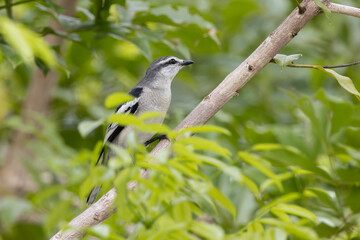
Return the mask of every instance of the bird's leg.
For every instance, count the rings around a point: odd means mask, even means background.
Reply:
[[[157,140],[159,140],[159,141],[164,139],[168,139],[166,135],[167,134],[160,134],[162,135],[158,135],[152,138],[144,143],[145,145],[146,146],[147,146]]]

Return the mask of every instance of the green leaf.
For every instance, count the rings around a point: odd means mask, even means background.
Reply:
[[[20,24],[16,23],[5,17],[0,16],[0,21],[1,23],[0,28],[0,32],[3,36],[6,41],[22,58],[25,62],[29,63],[33,62],[35,57],[40,58],[47,66],[52,67],[57,66],[56,58],[50,47],[47,44],[44,39],[24,26]]]
[[[319,0],[314,0],[314,1],[316,4],[317,5],[322,9],[325,14],[325,15],[327,18],[329,20],[331,16],[331,12],[329,8],[322,2]]]
[[[140,38],[130,38],[126,40],[128,40],[134,44],[148,61],[151,62],[152,60],[152,54],[150,45],[148,40]]]
[[[271,179],[267,179],[261,184],[260,189],[262,192],[266,190],[268,188],[274,184],[277,184]],[[294,174],[290,172],[288,172],[278,175],[277,176],[280,181],[283,181],[293,177],[294,175]],[[312,174],[312,173],[307,171],[307,174]]]
[[[285,55],[281,54],[277,54],[273,59],[276,64],[280,66],[281,70],[283,70],[288,64],[292,64],[293,62],[294,61],[299,59],[302,55],[302,54]]]
[[[265,175],[271,179],[275,182],[280,191],[283,191],[283,187],[281,182],[275,174],[265,166],[261,163],[261,161],[266,162],[266,161],[246,152],[238,152],[239,157],[245,162],[253,166]]]
[[[213,141],[202,138],[196,137],[192,136],[194,137],[184,137],[176,141],[179,143],[181,143],[187,145],[191,145],[197,150],[201,150],[210,151],[218,154],[224,157],[229,158],[230,152],[227,148],[222,147],[215,142]]]
[[[261,222],[261,223],[278,227],[283,228],[287,233],[292,235],[297,238],[302,239],[306,239],[313,240],[318,239],[317,233],[316,233],[313,229],[301,226],[295,225],[297,224],[283,222],[276,219],[270,218],[266,218],[258,220]]]
[[[164,15],[170,19],[172,21],[177,24],[195,24],[202,28],[213,29],[214,29],[214,27],[212,23],[206,21],[201,17],[199,15],[193,14],[190,13],[188,8],[184,6],[178,6],[175,10],[171,5],[167,4],[159,7],[153,8],[150,10],[153,15],[157,16]]]
[[[229,211],[232,215],[235,220],[236,214],[236,209],[230,200],[220,192],[217,188],[213,186],[213,187],[208,190],[208,192],[209,196],[210,196],[223,207]]]
[[[142,121],[137,117],[131,114],[126,114],[123,113],[119,114],[114,114],[110,116],[109,120],[110,122],[114,122],[120,125],[124,125],[125,126],[129,125],[138,126],[142,125]]]
[[[104,123],[104,120],[102,119],[98,119],[100,120],[93,121],[87,120],[83,121],[78,124],[78,130],[81,136],[84,138],[90,134],[93,131]]]
[[[238,167],[228,165],[223,162],[211,157],[199,155],[196,155],[196,159],[201,162],[204,163],[211,165],[217,168],[239,183],[242,183],[242,177],[243,177]]]
[[[115,92],[117,93],[113,93],[106,98],[105,103],[105,107],[107,108],[111,108],[119,106],[119,105],[132,100],[134,99],[134,97],[126,93],[120,92]]]
[[[211,125],[204,125],[200,126],[197,126],[187,127],[177,131],[176,130],[171,132],[168,137],[171,139],[173,139],[180,135],[181,135],[188,132],[192,133],[211,132],[216,132],[221,133],[227,135],[231,135],[231,133],[226,129],[222,127]]]
[[[293,201],[298,199],[302,196],[300,195],[302,194],[293,192],[294,193],[289,193],[278,198],[268,203],[262,207],[256,212],[256,216],[262,216],[268,213],[269,210],[279,204],[282,203]]]
[[[193,179],[206,179],[205,175],[204,175],[199,171],[198,170],[193,168],[188,165],[190,164],[183,164],[177,161],[169,161],[168,164],[175,169],[187,176]]]
[[[191,207],[190,206],[191,203],[184,201],[181,202],[172,207],[172,215],[174,216],[174,220],[178,222],[190,222],[192,219]]]
[[[166,115],[166,114],[159,112],[146,112],[144,113],[139,116],[139,119],[143,121],[149,119],[159,117],[165,117]]]
[[[8,46],[4,44],[0,44],[0,51],[5,59],[10,62],[14,70],[18,65],[20,65],[22,63],[22,59],[19,54],[15,53],[13,49]]]
[[[280,204],[270,210],[273,211],[281,211],[285,213],[295,215],[301,217],[306,218],[310,220],[315,223],[318,221],[316,216],[310,211],[302,207],[294,205],[288,204],[283,204],[285,203],[281,204]]]
[[[208,223],[206,222],[193,221],[189,226],[189,230],[196,234],[197,235],[209,240],[216,240],[223,239],[224,235],[224,232],[222,228],[217,225]]]
[[[342,88],[343,88],[350,93],[354,94],[358,99],[360,102],[360,94],[356,88],[352,81],[349,77],[343,76],[339,74],[333,70],[329,69],[323,69],[323,71],[327,73],[336,79]]]
[[[45,77],[50,70],[49,68],[40,58],[36,57],[35,58],[35,64],[39,67],[42,72]]]
[[[259,188],[257,186],[255,182],[246,176],[244,175],[242,175],[242,178],[244,183],[247,187],[255,196],[255,197],[259,199],[261,195],[260,194]]]
[[[360,186],[360,168],[358,167],[348,167],[346,168],[341,168],[337,169],[337,173],[339,176],[342,182],[352,185]]]

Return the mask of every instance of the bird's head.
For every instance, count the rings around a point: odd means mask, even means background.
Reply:
[[[159,79],[163,79],[168,82],[171,82],[178,72],[183,67],[194,63],[194,61],[188,60],[183,60],[173,56],[165,56],[167,57],[163,57],[159,58],[152,62],[147,70],[146,74],[146,78]]]

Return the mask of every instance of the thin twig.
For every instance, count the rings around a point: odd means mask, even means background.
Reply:
[[[360,64],[360,61],[356,62],[347,64],[335,65],[324,65],[320,67],[324,68],[339,68],[352,66]],[[319,66],[314,65],[310,65],[294,64],[290,64],[286,65],[287,67],[296,68],[313,68],[315,69]]]
[[[299,0],[295,0],[295,2],[299,10],[299,14],[303,14],[304,13],[304,9],[303,9],[298,1]]]
[[[360,61],[356,62],[347,64],[335,65],[325,65],[321,67],[325,68],[339,68],[352,66],[360,64]]]
[[[17,5],[26,3],[34,1],[37,1],[35,0],[25,0],[13,3],[12,4],[11,0],[6,0],[6,4],[1,6],[0,5],[0,10],[3,9],[7,8],[6,9],[10,8],[10,10],[12,6],[16,6]],[[10,15],[9,17],[11,18]]]
[[[5,0],[5,4],[6,12],[9,18],[12,19],[12,11],[11,4],[11,0]]]
[[[343,14],[360,18],[360,8],[357,8],[349,6],[333,3],[331,3],[327,6],[332,13],[336,13]]]

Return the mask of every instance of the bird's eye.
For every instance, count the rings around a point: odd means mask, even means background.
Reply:
[[[171,59],[168,63],[171,64],[175,64],[177,61],[175,59]]]

